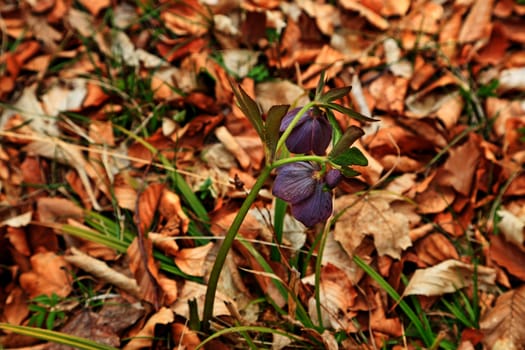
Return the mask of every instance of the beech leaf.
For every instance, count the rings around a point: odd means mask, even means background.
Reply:
[[[412,245],[409,235],[408,217],[403,213],[396,212],[390,205],[390,199],[380,193],[360,198],[354,195],[349,195],[338,198],[335,202],[336,213],[342,213],[335,225],[334,232],[334,238],[341,243],[343,248],[351,257],[366,235],[372,235],[379,255],[388,255],[399,260],[402,251]]]
[[[513,350],[522,349],[525,342],[525,327],[523,327],[523,320],[525,320],[525,285],[521,287],[507,292],[501,295],[497,300],[493,309],[486,313],[480,322],[480,328],[485,336],[482,341],[488,349],[501,350]]]
[[[474,265],[464,263],[458,260],[450,259],[429,268],[416,270],[405,290],[404,295],[414,295],[437,296],[447,293],[452,293],[458,290],[473,284],[473,280],[477,273],[479,287],[493,286],[496,278],[496,270],[488,267],[480,266],[476,269]]]

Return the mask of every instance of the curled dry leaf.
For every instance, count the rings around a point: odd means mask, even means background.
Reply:
[[[137,350],[145,348],[150,348],[153,343],[155,332],[155,328],[157,324],[166,325],[172,323],[174,320],[174,315],[173,311],[168,308],[163,307],[156,313],[150,317],[142,329],[133,338],[127,345],[122,348],[125,350]]]
[[[523,327],[523,320],[525,320],[525,285],[518,288],[507,292],[501,295],[497,300],[494,308],[484,315],[480,322],[480,328],[485,335],[483,342],[489,349],[498,350],[523,350],[525,342],[525,327]]]
[[[164,184],[151,184],[141,193],[139,197],[138,210],[138,216],[136,224],[138,225],[144,234],[148,232],[153,222],[162,193],[164,188]]]
[[[444,235],[437,233],[426,236],[417,242],[416,241],[415,248],[417,256],[421,262],[428,266],[433,266],[445,260],[453,259],[458,260],[459,256],[454,246]]]
[[[197,276],[201,277],[205,275],[207,271],[203,268],[205,267],[204,262],[210,250],[214,245],[211,241],[208,244],[194,248],[189,248],[183,249],[176,253],[175,262],[178,267],[184,272],[190,275]]]
[[[139,247],[138,238],[135,238],[128,248],[127,253],[129,257],[129,267],[135,278],[140,290],[140,295],[142,299],[149,302],[154,305],[158,305],[160,303],[161,299],[159,284],[159,273],[158,268],[153,257],[152,244],[151,239],[144,239],[144,251],[143,253]]]
[[[460,43],[471,42],[482,38],[488,36],[490,32],[487,30],[490,22],[494,0],[475,0],[474,4],[471,9],[461,28],[458,39]]]
[[[136,298],[140,298],[140,292],[136,280],[132,279],[121,273],[116,271],[103,262],[79,251],[78,249],[72,248],[71,251],[72,255],[65,256],[66,261],[80,268],[90,274],[125,291]]]
[[[50,197],[44,197],[38,199],[37,204],[37,212],[39,221],[45,223],[53,223],[62,222],[68,219],[79,219],[83,217],[83,210],[72,201],[64,198]]]
[[[448,158],[442,168],[438,171],[437,178],[437,182],[443,186],[451,186],[458,192],[465,196],[469,195],[474,181],[474,177],[481,155],[480,143],[481,141],[479,137],[473,133],[470,133],[467,142],[459,146],[450,149]]]
[[[354,195],[347,195],[336,199],[335,204],[335,209],[336,213],[343,212],[336,224],[334,230],[334,236],[335,240],[339,241],[349,256],[353,255],[355,250],[361,243],[365,236],[372,235],[379,255],[388,255],[399,260],[402,251],[412,245],[409,235],[409,226],[408,219],[404,214],[400,214],[393,209],[390,205],[392,199],[383,194],[375,194],[366,196],[361,198]]]
[[[467,264],[457,260],[450,259],[442,262],[439,264],[429,268],[416,270],[405,290],[403,295],[414,295],[437,296],[447,293],[451,293],[468,286],[472,285],[476,271],[480,288],[482,288],[494,286],[496,278],[496,270],[483,266],[477,266],[477,272],[473,265]]]
[[[500,209],[497,213],[500,219],[497,225],[505,237],[507,241],[512,243],[518,247],[523,248],[525,229],[525,221],[523,217],[518,217],[508,210],[506,209]]]
[[[194,299],[197,301],[199,315],[202,319],[202,314],[206,291],[206,286],[195,282],[185,281],[184,285],[180,291],[179,296],[176,301],[170,308],[177,314],[187,319],[190,317],[189,310],[188,301]],[[213,313],[215,316],[226,315],[231,315],[226,305],[226,303],[230,303],[236,307],[236,302],[228,296],[219,292],[215,296],[215,300]]]
[[[190,222],[190,220],[182,208],[181,203],[179,196],[175,193],[165,188],[160,199],[159,207],[159,211],[163,217],[167,219],[169,223],[171,220],[172,222],[171,218],[175,217],[179,220],[172,220],[174,221],[178,221],[181,227],[182,233],[186,233]]]
[[[322,308],[322,324],[326,327],[331,327],[338,330],[343,330],[347,332],[355,332],[356,330],[352,320],[358,313],[352,310],[358,294],[345,272],[328,263],[321,271],[320,292],[320,299]],[[314,323],[319,324],[315,297],[310,297],[308,304],[308,310],[310,317]],[[314,285],[314,274],[301,279],[305,283]]]
[[[59,256],[52,252],[36,253],[30,259],[32,271],[23,273],[20,277],[20,286],[28,293],[31,298],[44,294],[49,296],[54,293],[61,297],[67,297],[73,288],[71,288],[70,267],[63,256]]]
[[[499,266],[503,267],[512,275],[525,282],[525,253],[522,246],[518,246],[513,243],[507,241],[500,235],[492,235],[490,239],[489,258]]]

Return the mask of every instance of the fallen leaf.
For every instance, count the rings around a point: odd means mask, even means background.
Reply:
[[[433,266],[446,260],[459,260],[459,255],[454,246],[443,234],[435,233],[427,236],[416,242],[414,248],[418,258],[425,264],[428,266]]]
[[[159,273],[158,268],[152,255],[153,254],[152,243],[150,239],[144,239],[144,251],[141,251],[138,241],[139,238],[135,238],[126,250],[129,257],[129,267],[139,287],[141,298],[146,301],[154,305],[159,305],[162,300],[161,290],[159,287]]]
[[[498,221],[497,225],[505,237],[508,242],[512,243],[518,247],[522,247],[525,240],[524,234],[525,232],[525,221],[522,217],[518,217],[508,210],[504,209],[497,210],[497,214],[500,218]]]
[[[487,26],[489,25],[491,17],[494,0],[475,0],[475,1],[461,28],[458,39],[460,43],[465,43],[474,41],[482,38],[488,36]]]
[[[498,350],[522,350],[525,343],[525,328],[522,327],[522,322],[525,318],[525,286],[520,287],[509,291],[499,296],[494,307],[488,313],[484,315],[480,321],[480,328],[485,336],[482,341],[489,349]]]
[[[104,262],[97,259],[93,258],[88,255],[83,253],[77,249],[73,248],[71,250],[72,255],[65,256],[65,260],[71,264],[78,267],[97,278],[113,285],[125,291],[136,298],[140,298],[140,292],[136,280],[133,279],[111,268]]]
[[[0,223],[0,227],[4,226],[17,227],[23,227],[29,224],[32,218],[33,213],[30,211],[26,212],[26,213],[9,218],[1,222]]]
[[[176,254],[175,259],[175,263],[181,270],[189,275],[197,276],[202,277],[208,272],[204,269],[204,261],[210,250],[214,245],[211,241],[205,245],[193,248],[187,248],[179,250]]]
[[[428,268],[416,270],[404,291],[404,295],[413,295],[436,296],[442,295],[446,293],[451,293],[468,286],[472,286],[473,279],[476,275],[478,279],[478,284],[480,288],[490,287],[494,286],[496,278],[496,270],[483,266],[475,266],[464,263],[458,260],[450,259]]]
[[[360,197],[353,195],[348,195],[340,197],[335,200],[335,214],[343,213],[336,222],[334,230],[334,236],[335,240],[339,241],[349,256],[353,256],[355,250],[361,243],[365,236],[370,235],[374,237],[374,243],[377,249],[379,255],[388,255],[399,260],[402,251],[412,245],[409,235],[409,229],[408,220],[405,215],[397,213],[390,205],[391,200],[383,194],[376,194]]]
[[[439,184],[443,186],[451,186],[458,192],[465,196],[469,196],[473,185],[475,171],[476,171],[481,155],[481,151],[479,146],[480,142],[480,138],[472,132],[465,143],[459,146],[451,148],[449,151],[449,156],[442,168],[438,172],[436,179]]]
[[[31,271],[21,274],[20,279],[20,285],[31,298],[44,294],[50,296],[54,293],[61,297],[65,297],[69,295],[72,290],[71,284],[72,280],[70,274],[70,267],[64,257],[59,256],[52,252],[35,253],[30,259],[31,265]]]
[[[159,183],[151,184],[139,195],[137,211],[139,216],[135,218],[137,225],[144,235],[145,234],[150,231],[152,226],[165,185]]]
[[[64,222],[65,220],[70,218],[75,219],[81,219],[84,215],[84,210],[73,202],[65,198],[51,197],[44,197],[37,200],[37,213],[39,221],[45,223],[51,223]]]
[[[124,350],[137,350],[145,348],[149,348],[152,346],[155,334],[155,327],[160,324],[161,325],[165,325],[169,324],[173,322],[175,317],[174,312],[168,308],[163,307],[150,317],[142,329],[132,338],[130,342],[123,347]]]
[[[110,0],[80,0],[80,2],[93,16],[97,16],[100,11],[105,8],[109,7],[111,4]]]
[[[190,316],[188,302],[190,300],[196,300],[198,308],[199,316],[202,319],[202,315],[206,290],[206,286],[201,284],[189,281],[185,281],[183,286],[179,293],[179,297],[175,303],[170,308],[177,314],[189,320]],[[228,309],[225,305],[225,303],[231,303],[232,305],[236,305],[235,301],[229,297],[219,292],[215,296],[213,315],[217,316],[224,315],[231,315]]]
[[[492,235],[490,239],[489,258],[498,265],[506,269],[511,274],[523,281],[525,281],[525,271],[523,267],[525,266],[525,253],[523,250],[522,245],[517,246],[513,243],[508,242],[502,237],[498,235]]]
[[[338,330],[343,330],[347,332],[355,332],[356,328],[352,320],[357,315],[356,311],[352,310],[357,296],[357,292],[344,272],[331,264],[322,267],[320,279],[320,296],[322,315],[323,320],[318,320],[318,317],[315,298],[311,297],[308,302],[308,312],[313,322],[317,324],[321,321],[323,326],[327,327],[331,327]],[[301,279],[303,283],[314,285],[314,274]]]

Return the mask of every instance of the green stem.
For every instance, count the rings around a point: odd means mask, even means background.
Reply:
[[[298,155],[300,156],[296,156],[288,158],[281,159],[276,161],[272,164],[272,168],[276,168],[286,164],[293,163],[301,161],[311,161],[316,162],[322,164],[326,162],[326,158],[325,156],[305,155]]]
[[[317,258],[315,266],[315,290],[316,308],[318,320],[319,324],[318,325],[324,332],[324,328],[322,320],[321,299],[321,281],[322,259],[323,255],[326,244],[327,238],[330,231],[331,223],[325,225],[321,237],[321,242],[320,240],[318,251]]]
[[[283,145],[285,141],[288,137],[299,120],[308,110],[317,104],[317,102],[313,101],[315,102],[310,102],[301,108],[292,121],[286,129],[279,139],[277,144],[275,153],[277,154],[280,149]]]
[[[240,208],[229,229],[217,254],[217,256],[211,272],[206,293],[203,315],[202,326],[205,332],[209,330],[209,322],[213,315],[213,310],[214,304],[218,281],[228,253],[234,241],[238,231],[253,202],[254,202],[266,180],[274,167],[268,164],[263,170]]]

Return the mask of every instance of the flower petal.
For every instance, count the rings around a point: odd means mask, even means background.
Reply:
[[[307,124],[311,124],[311,121],[307,121],[300,126],[296,126],[290,134],[286,140],[286,145],[289,151],[298,154],[307,153],[311,151],[312,147],[312,135],[310,132],[310,128]]]
[[[331,189],[335,188],[342,179],[343,177],[340,171],[336,169],[331,169],[326,173],[325,178],[326,183],[329,188]]]
[[[311,149],[315,155],[324,155],[329,144],[331,140],[332,134],[332,127],[325,116],[322,116],[312,121],[311,126]]]
[[[317,183],[314,194],[303,201],[293,204],[291,209],[292,215],[306,226],[312,226],[318,223],[326,221],[331,215],[333,210],[332,201],[332,195],[330,191],[323,191],[323,183]]]
[[[303,107],[299,107],[291,110],[284,116],[281,122],[280,128],[280,132],[284,132],[289,125],[297,114],[302,108]],[[310,113],[309,109],[300,119],[296,125],[295,127],[296,127],[303,122],[304,122]]]
[[[313,177],[314,173],[317,169],[314,165],[308,162],[297,162],[284,165],[278,168],[272,191],[274,195],[293,204],[303,200],[307,198],[313,194],[316,186],[317,181]]]

